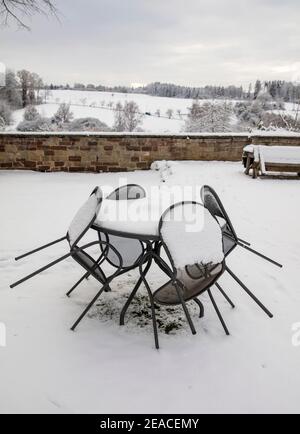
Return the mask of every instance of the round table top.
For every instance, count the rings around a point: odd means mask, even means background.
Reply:
[[[204,263],[218,263],[223,261],[222,234],[220,226],[216,220],[202,204],[197,202],[199,206],[194,206],[195,202],[186,200],[186,207],[174,207],[164,219],[164,224],[162,228],[162,236],[167,245],[176,266],[181,267],[185,264]],[[107,233],[125,238],[136,238],[142,241],[160,240],[160,229],[159,225],[161,217],[170,206],[183,202],[178,202],[165,197],[158,197],[157,200],[146,198],[131,200],[103,200],[101,207],[93,228]]]
[[[121,233],[127,236],[148,239],[154,239],[159,238],[159,224],[161,217],[168,208],[174,204],[180,202],[166,194],[160,192],[159,195],[149,198],[145,198],[134,200],[103,200],[97,219],[94,224],[94,228],[113,233]],[[227,222],[224,221],[218,221],[221,227]],[[189,197],[186,201],[190,201]]]
[[[95,228],[100,228],[112,232],[118,232],[130,235],[142,236],[146,238],[153,239],[159,237],[159,222],[162,214],[173,204],[162,197],[154,199],[145,198],[134,200],[104,200],[102,204],[98,215],[94,225]]]

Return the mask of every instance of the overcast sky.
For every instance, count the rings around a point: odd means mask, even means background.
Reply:
[[[247,84],[257,78],[272,79],[300,80],[300,0],[294,0],[75,0],[56,0],[60,13],[60,21],[40,16],[34,17],[31,22],[31,32],[16,29],[12,24],[9,28],[0,27],[0,61],[15,69],[25,68],[39,73],[45,81],[57,83],[74,82],[113,84],[148,83],[154,81],[159,81],[198,86],[206,84]]]

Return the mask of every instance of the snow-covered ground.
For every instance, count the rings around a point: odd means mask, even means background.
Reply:
[[[91,279],[82,284],[70,300],[64,294],[82,274],[80,267],[70,259],[21,286],[10,291],[8,284],[66,252],[67,245],[59,245],[16,264],[12,258],[21,253],[64,234],[75,212],[96,185],[117,186],[119,178],[143,184],[147,188],[161,183],[160,173],[155,171],[120,174],[45,174],[26,172],[0,172],[0,199],[1,203],[0,226],[0,323],[7,329],[7,347],[0,347],[0,412],[25,412],[72,413],[87,412],[108,413],[151,412],[163,413],[182,412],[300,412],[300,348],[297,344],[296,326],[300,321],[300,293],[299,288],[300,250],[299,222],[300,204],[300,185],[298,180],[253,180],[243,174],[243,168],[239,163],[197,162],[184,164],[166,178],[166,185],[210,184],[219,193],[240,236],[252,242],[253,246],[285,264],[281,270],[245,251],[237,250],[228,258],[228,264],[276,316],[271,321],[228,275],[221,278],[222,285],[236,304],[234,311],[214,289],[215,295],[231,333],[231,337],[226,337],[207,296],[203,296],[206,312],[205,318],[200,320],[196,308],[191,307],[198,334],[192,337],[180,310],[162,315],[166,322],[174,315],[183,326],[168,336],[160,330],[160,351],[154,349],[151,323],[142,328],[143,321],[129,313],[126,326],[122,329],[118,324],[120,309],[137,278],[136,271],[124,276],[112,285],[112,293],[106,294],[73,334],[69,328],[99,288],[97,282]],[[165,280],[156,267],[149,275],[153,290]]]
[[[182,129],[184,125],[184,120],[187,113],[187,108],[191,106],[192,100],[187,99],[158,97],[146,95],[102,92],[93,91],[53,90],[48,97],[48,103],[38,107],[39,112],[46,117],[50,117],[55,114],[60,104],[64,102],[71,104],[71,108],[75,118],[88,117],[94,117],[99,119],[110,127],[112,127],[114,122],[114,112],[113,108],[118,102],[135,101],[139,106],[141,113],[150,113],[152,116],[144,115],[141,128],[147,132],[163,133],[166,132],[179,133]],[[23,117],[24,110],[19,110],[14,113],[13,123],[8,129],[14,130]],[[166,114],[169,109],[173,109],[173,118],[169,120]],[[161,117],[154,116],[159,109]],[[180,110],[182,115],[182,120],[177,111]]]
[[[72,112],[75,118],[92,117],[96,118],[108,125],[109,127],[113,127],[114,121],[114,108],[119,101],[123,104],[127,101],[135,101],[138,105],[143,115],[141,129],[147,133],[169,133],[176,134],[184,131],[185,120],[188,113],[188,108],[192,106],[193,100],[189,99],[160,97],[140,94],[113,93],[107,92],[87,91],[65,90],[52,90],[47,97],[47,103],[37,106],[39,113],[44,117],[52,117],[57,111],[61,103],[70,103]],[[12,123],[6,130],[11,131],[16,130],[18,124],[23,120],[24,109],[14,111]],[[282,113],[287,115],[296,116],[297,106],[292,103],[285,103],[285,111],[274,110],[274,113]],[[231,124],[233,132],[238,131],[236,115],[232,115]],[[172,118],[168,119],[167,112],[170,108],[173,111]],[[203,102],[208,102],[213,100],[203,100]],[[160,117],[156,114],[159,109]],[[231,101],[235,103],[239,101]]]

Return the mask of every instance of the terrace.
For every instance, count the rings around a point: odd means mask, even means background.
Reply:
[[[95,185],[117,187],[122,182],[142,184],[147,189],[161,183],[161,173],[152,170],[121,173],[40,173],[28,171],[0,171],[1,230],[0,253],[1,280],[0,287],[0,322],[6,326],[6,346],[0,347],[1,367],[0,407],[3,412],[37,412],[57,413],[72,412],[121,413],[152,412],[162,413],[173,412],[295,412],[299,411],[300,387],[299,367],[300,355],[296,334],[299,315],[298,271],[300,266],[299,219],[299,182],[295,180],[254,180],[244,175],[241,162],[198,161],[182,164],[183,171],[166,175],[164,186],[210,184],[219,193],[238,232],[252,242],[253,246],[284,264],[282,271],[245,251],[236,249],[228,259],[228,263],[275,315],[270,321],[227,275],[220,280],[237,306],[233,311],[223,298],[216,294],[216,298],[231,332],[230,338],[225,336],[205,293],[202,297],[206,312],[205,317],[199,320],[196,305],[190,309],[198,334],[192,336],[180,309],[176,307],[171,315],[164,307],[157,314],[163,325],[159,330],[161,351],[154,351],[150,315],[140,315],[141,310],[150,310],[143,289],[131,309],[124,328],[119,327],[117,319],[138,275],[135,269],[112,284],[112,291],[99,300],[75,334],[69,331],[70,325],[97,291],[98,283],[91,279],[84,282],[69,301],[64,294],[82,274],[77,264],[70,259],[18,288],[9,289],[9,285],[18,278],[64,254],[63,246],[57,245],[35,257],[16,263],[12,258],[65,232],[75,212]],[[149,276],[150,286],[156,287],[163,282],[162,272],[155,266]]]

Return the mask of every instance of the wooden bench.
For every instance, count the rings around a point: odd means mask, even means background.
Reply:
[[[257,178],[258,175],[265,176],[271,175],[274,176],[281,176],[295,174],[300,177],[300,147],[296,146],[292,147],[284,146],[273,146],[249,145],[244,150],[243,159],[246,170],[245,173],[249,176],[251,168],[252,170],[253,178]]]

